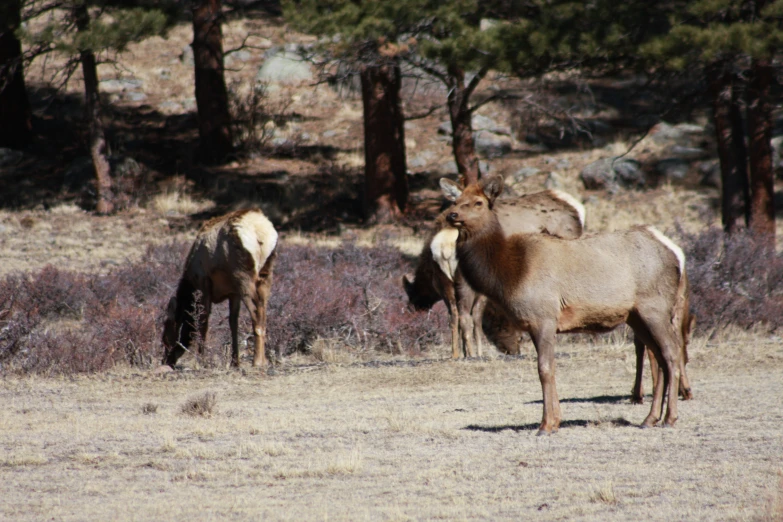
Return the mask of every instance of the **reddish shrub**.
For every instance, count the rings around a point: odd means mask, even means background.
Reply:
[[[0,324],[0,372],[77,373],[102,371],[119,362],[148,368],[161,360],[160,328],[167,301],[174,292],[188,244],[170,244],[148,249],[142,261],[121,266],[105,274],[84,275],[60,270],[50,265],[37,273],[8,276],[0,285]],[[275,278],[268,310],[268,344],[282,354],[306,350],[317,337],[337,339],[351,346],[417,354],[442,338],[442,321],[427,314],[410,311],[399,281],[400,275],[410,270],[409,262],[392,247],[361,248],[348,243],[336,250],[299,246],[281,245],[275,270]],[[210,321],[210,333],[202,363],[208,365],[226,365],[230,338],[226,305],[217,305]],[[250,332],[248,315],[242,312],[242,332]]]
[[[690,235],[680,232],[687,260],[687,267],[691,288],[691,307],[698,317],[697,324],[699,328],[710,329],[732,324],[747,328],[760,323],[773,330],[783,327],[783,256],[770,252],[766,245],[749,233],[739,233],[727,236],[719,228],[712,228],[698,234]]]
[[[299,350],[305,350],[316,337],[338,339],[353,347],[385,349],[391,352],[402,350],[409,353],[418,353],[428,345],[441,341],[441,324],[425,313],[414,312],[409,309],[400,281],[401,275],[411,269],[408,261],[394,248],[387,246],[360,248],[351,243],[344,243],[340,249],[335,250],[296,245],[290,246],[282,245],[279,251],[268,316],[270,344],[284,354]]]

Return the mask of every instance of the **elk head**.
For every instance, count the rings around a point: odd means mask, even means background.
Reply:
[[[421,281],[426,278],[419,277],[409,274],[405,274],[402,279],[404,289],[411,305],[417,310],[429,310],[437,302],[441,299],[432,286],[431,282],[428,284]]]
[[[503,189],[503,179],[499,175],[481,179],[477,184],[467,186],[463,189],[460,185],[446,178],[441,178],[440,185],[446,199],[454,202],[447,217],[448,223],[460,229],[460,235],[465,234],[469,235],[474,231],[482,228],[492,218],[491,213],[495,201]]]

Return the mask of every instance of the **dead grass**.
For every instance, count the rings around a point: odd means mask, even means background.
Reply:
[[[182,413],[187,415],[205,417],[210,418],[217,412],[217,395],[213,392],[204,392],[203,394],[189,399],[185,402],[181,408]]]
[[[0,520],[87,519],[390,520],[540,519],[545,520],[781,520],[783,437],[780,398],[783,394],[783,343],[772,344],[760,333],[725,331],[706,341],[696,336],[689,369],[697,398],[680,404],[680,419],[674,429],[637,429],[648,408],[631,405],[628,400],[633,374],[631,345],[584,341],[559,343],[558,387],[564,419],[560,432],[547,438],[534,436],[541,415],[540,390],[533,358],[458,362],[447,361],[448,347],[438,347],[439,360],[388,359],[389,364],[314,363],[300,356],[274,373],[203,370],[159,374],[127,370],[74,378],[9,377],[0,382]],[[220,390],[219,407],[208,417],[180,413],[190,397],[203,404],[204,390]],[[141,413],[145,404],[158,405],[155,416]]]

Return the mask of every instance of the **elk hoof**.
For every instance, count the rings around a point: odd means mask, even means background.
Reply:
[[[643,422],[640,426],[642,429],[654,427],[658,422],[658,419],[654,417],[648,416]]]
[[[644,404],[644,400],[643,397],[631,397],[631,404],[637,405],[641,405]]]
[[[680,397],[684,400],[692,400],[694,396],[692,391],[691,388],[688,388],[680,391]]]
[[[552,434],[551,431],[548,431],[542,428],[538,430],[537,435],[538,436],[548,436]]]

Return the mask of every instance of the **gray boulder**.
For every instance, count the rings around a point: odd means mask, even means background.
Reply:
[[[190,44],[183,47],[182,52],[179,56],[180,61],[185,65],[191,67],[195,65],[193,50]]]
[[[515,182],[520,182],[529,177],[538,174],[541,170],[535,167],[523,167],[517,171],[512,175]]]
[[[493,132],[482,130],[474,133],[474,144],[477,153],[487,158],[494,158],[501,157],[511,152],[513,145],[512,141],[510,137],[493,133]]]
[[[264,83],[272,83],[290,85],[295,85],[313,81],[314,77],[310,66],[295,50],[277,48],[269,50],[266,54],[266,60],[259,70],[256,76],[256,81]]]
[[[659,161],[656,165],[655,169],[659,176],[671,180],[681,180],[685,178],[690,168],[690,164],[687,160],[680,158],[667,158]]]
[[[22,160],[23,156],[22,152],[14,149],[6,148],[0,148],[0,168],[17,164]]]
[[[639,163],[635,160],[627,158],[605,158],[587,165],[579,175],[586,189],[591,190],[615,190],[619,187],[631,188],[632,187],[641,187],[645,185],[646,181]]]

